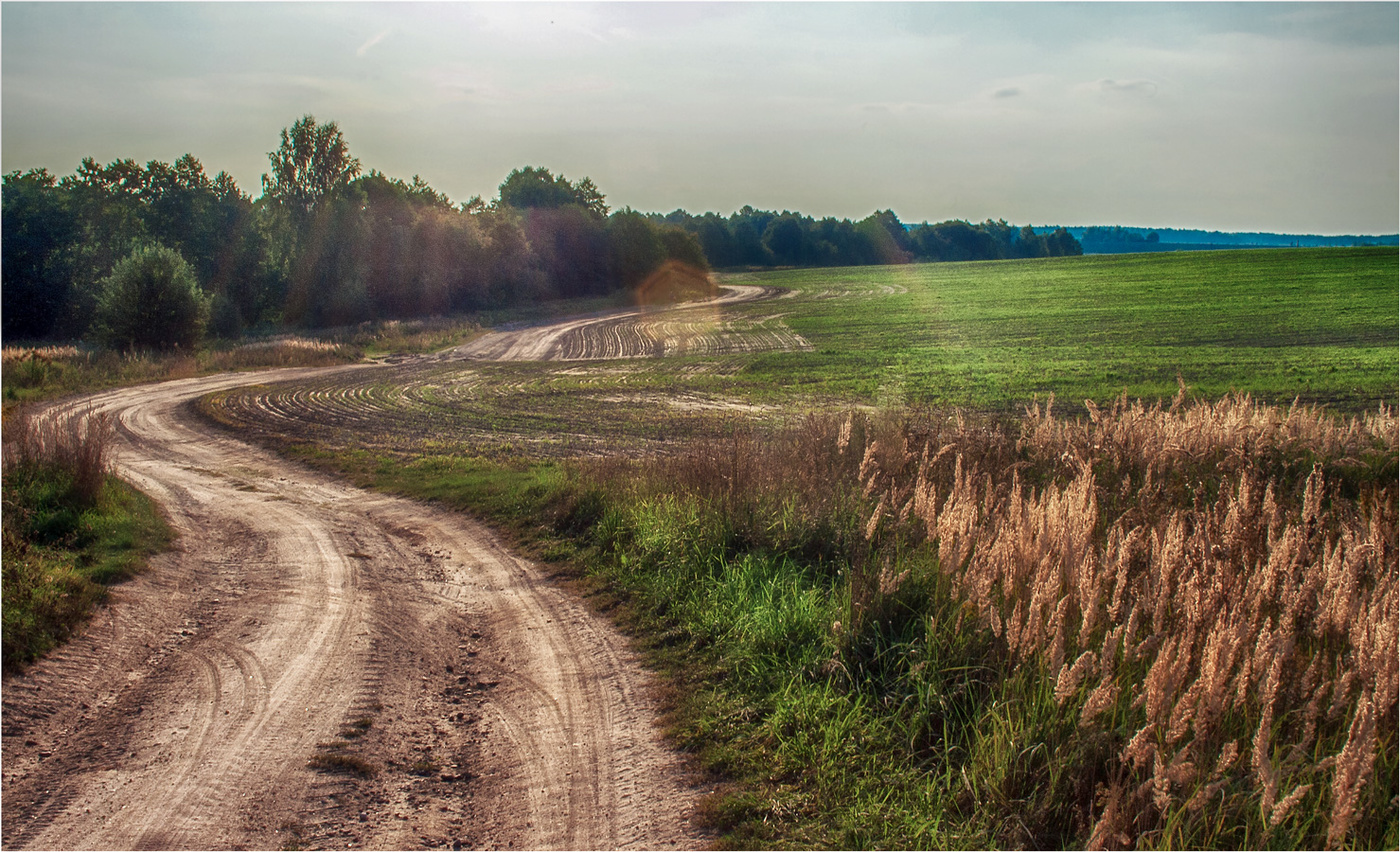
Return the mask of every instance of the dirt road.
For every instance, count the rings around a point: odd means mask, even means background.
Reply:
[[[152,570],[118,588],[84,634],[22,676],[5,681],[3,693],[3,842],[7,848],[280,848],[288,847],[665,848],[707,845],[688,820],[697,792],[656,735],[649,683],[613,629],[543,578],[540,567],[514,557],[484,528],[459,515],[350,488],[211,429],[190,414],[186,402],[209,391],[253,381],[244,373],[111,391],[71,404],[109,413],[119,420],[118,472],[165,506],[179,535],[176,551],[158,558]],[[307,371],[287,370],[258,374],[260,383],[295,378]]]
[[[603,315],[570,319],[538,327],[488,333],[465,345],[443,353],[443,357],[509,361],[598,360],[690,354],[726,354],[740,352],[810,350],[810,344],[782,322],[782,314],[740,317],[724,312],[725,306],[783,298],[789,291],[774,287],[730,284],[715,299],[646,310],[623,310]]]

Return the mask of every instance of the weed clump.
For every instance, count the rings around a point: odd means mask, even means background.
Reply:
[[[377,767],[362,758],[334,748],[328,748],[323,746],[308,759],[308,767],[330,773],[347,774],[370,779],[377,773]]]

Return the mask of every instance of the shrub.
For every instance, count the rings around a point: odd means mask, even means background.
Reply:
[[[160,245],[139,248],[117,264],[110,275],[102,281],[92,330],[100,343],[120,350],[194,348],[202,339],[210,311],[210,299],[200,289],[191,268],[177,251]]]

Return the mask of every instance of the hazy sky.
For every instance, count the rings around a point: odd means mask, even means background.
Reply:
[[[363,166],[406,179],[417,173],[458,202],[478,193],[489,200],[510,169],[535,164],[576,179],[590,175],[616,208],[731,212],[743,205],[856,218],[889,206],[905,221],[1002,218],[1018,224],[1117,224],[1322,233],[1393,233],[1400,229],[1400,4],[725,3],[505,4],[449,3],[6,3],[0,4],[0,159],[4,172],[39,167],[72,174],[82,157],[171,160],[190,151],[213,173],[225,169],[255,198],[280,130],[306,114],[338,123]]]

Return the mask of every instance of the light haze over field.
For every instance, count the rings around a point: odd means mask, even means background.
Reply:
[[[742,205],[855,218],[889,206],[905,221],[1001,218],[1020,224],[1113,224],[1316,233],[1394,233],[1399,227],[1397,162],[1400,152],[1400,6],[1394,3],[1246,4],[849,4],[631,3],[619,4],[6,3],[2,5],[3,169],[73,173],[82,157],[168,161],[192,152],[211,174],[226,169],[255,198],[280,130],[307,113],[338,124],[362,165],[405,179],[416,173],[458,202],[478,193],[489,200],[510,169],[537,164],[575,180],[590,175],[614,207],[729,213]]]

